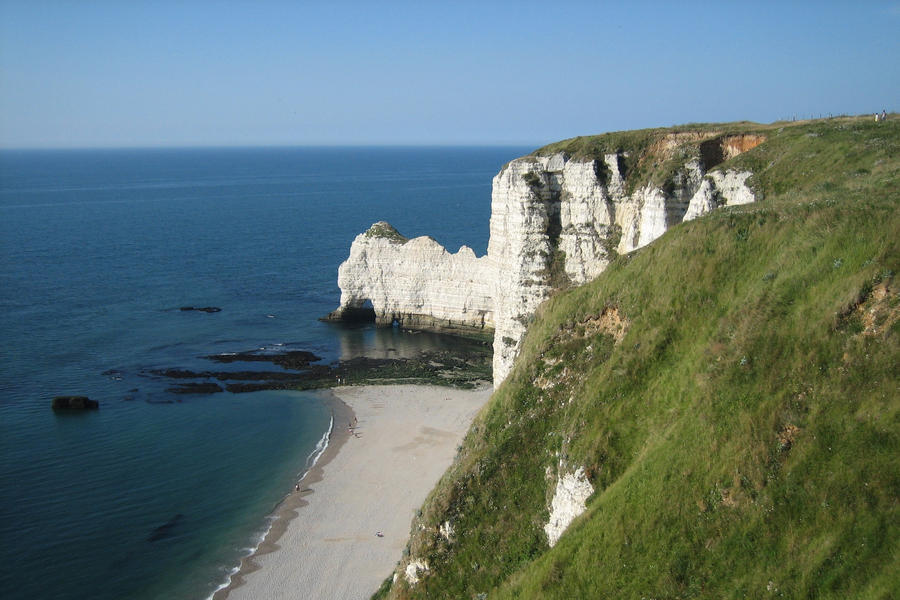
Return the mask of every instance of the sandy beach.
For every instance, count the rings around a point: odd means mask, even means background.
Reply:
[[[272,529],[256,554],[245,562],[230,586],[214,595],[215,600],[314,599],[361,599],[370,597],[395,567],[407,542],[412,517],[455,456],[456,449],[477,412],[490,397],[490,388],[470,392],[438,386],[387,386],[345,387],[335,389],[335,424],[330,445],[317,464],[300,483],[300,491],[292,493],[280,507]]]

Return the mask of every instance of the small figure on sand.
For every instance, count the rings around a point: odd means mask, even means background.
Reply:
[[[384,536],[384,535],[381,531],[377,531],[375,535],[380,538],[383,538]]]
[[[299,483],[295,485],[295,491],[300,491],[300,488]]]

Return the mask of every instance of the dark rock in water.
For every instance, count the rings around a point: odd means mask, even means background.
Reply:
[[[115,369],[110,369],[103,372],[102,375],[114,380],[123,380],[123,374],[121,370]]]
[[[149,371],[150,373],[176,379],[193,378],[207,377],[211,375],[206,372],[200,373],[184,369],[168,368],[170,369],[154,370]]]
[[[146,540],[150,542],[154,542],[163,539],[172,535],[172,529],[183,519],[184,515],[179,513],[172,517],[169,521],[153,530]]]
[[[184,394],[207,394],[223,392],[223,388],[217,384],[213,383],[184,383],[166,389],[169,393]]]
[[[211,307],[213,306],[206,307],[202,307],[184,306],[179,308],[182,311],[197,311],[209,313],[213,313],[220,312],[222,309],[219,307]]]
[[[344,385],[383,383],[424,383],[468,387],[479,385],[491,378],[491,345],[482,341],[469,340],[464,343],[455,338],[453,349],[445,350],[421,351],[416,356],[391,358],[357,357],[321,365],[322,358],[309,351],[302,350],[275,352],[255,350],[204,356],[208,360],[220,363],[238,363],[242,362],[269,363],[282,367],[282,371],[248,370],[220,371],[205,370],[197,371],[181,368],[147,369],[141,374],[184,381],[166,391],[178,394],[219,392],[222,385],[227,392],[236,393],[281,389],[308,390]],[[183,380],[196,380],[192,384]]]
[[[252,351],[212,355],[205,357],[206,359],[221,363],[244,362],[269,362],[287,369],[302,369],[307,367],[313,362],[321,360],[320,357],[311,352],[302,350],[297,350],[277,353],[263,354],[256,351]]]
[[[57,396],[52,399],[52,410],[84,410],[99,409],[99,401],[92,400],[85,396]]]
[[[182,369],[163,369],[147,371],[152,375],[161,376],[174,379],[208,379],[213,378],[221,381],[230,380],[263,380],[267,379],[280,380],[290,380],[303,376],[303,374],[280,371],[281,372],[249,371],[221,372],[219,371],[204,371],[198,372]]]
[[[277,384],[270,382],[263,382],[261,383],[230,383],[226,384],[227,391],[231,393],[241,393],[252,392],[275,389],[279,389]],[[290,389],[290,386],[286,386],[282,389]]]

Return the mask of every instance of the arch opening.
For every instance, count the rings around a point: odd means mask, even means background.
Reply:
[[[349,322],[364,323],[374,323],[376,319],[376,315],[372,301],[368,298],[359,303],[346,306],[341,313],[341,320]]]

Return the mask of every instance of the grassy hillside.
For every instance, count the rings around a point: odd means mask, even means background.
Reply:
[[[554,296],[538,311],[513,372],[478,417],[451,466],[414,522],[408,554],[430,566],[418,584],[387,580],[378,596],[396,598],[892,598],[900,596],[900,265],[900,120],[877,123],[861,118],[767,127],[765,143],[727,162],[751,168],[760,203],[720,210],[673,229],[648,247],[616,260],[595,282]],[[595,490],[585,510],[551,549],[543,529],[558,476],[582,466]],[[581,138],[582,144],[603,146],[604,140]],[[449,538],[438,531],[448,521],[453,529]]]

